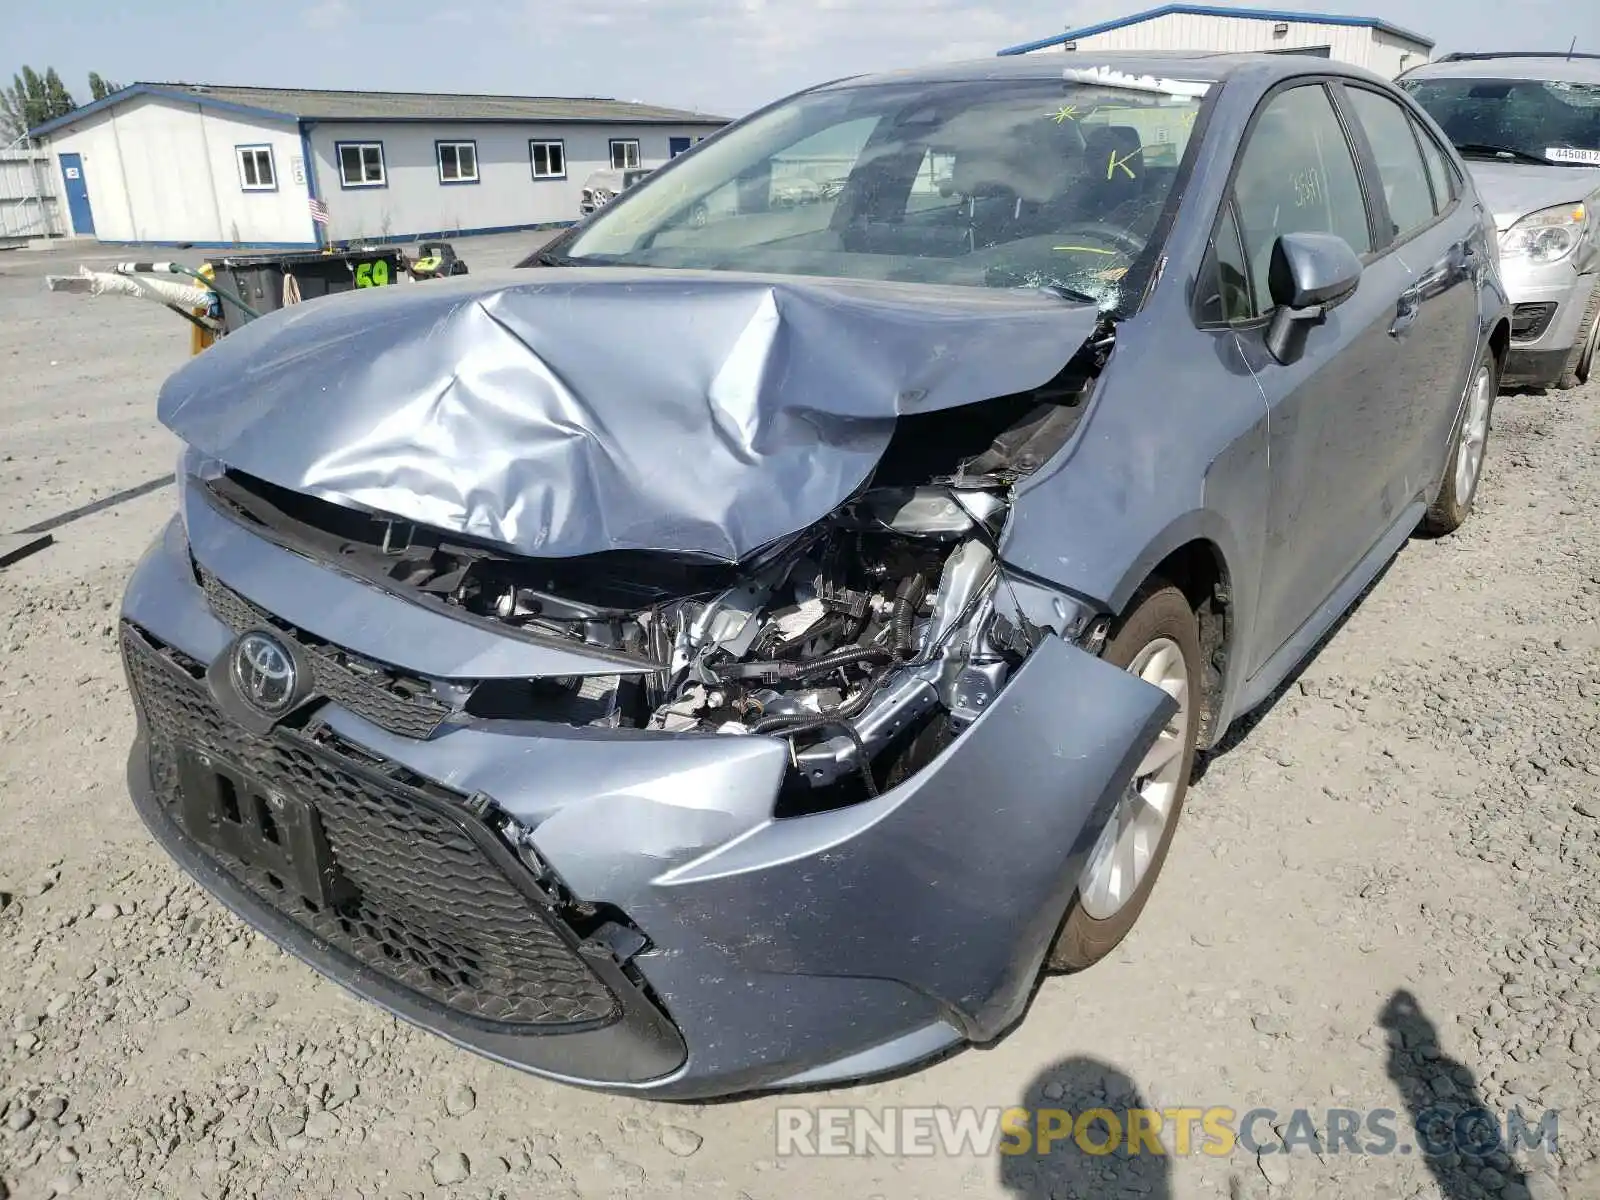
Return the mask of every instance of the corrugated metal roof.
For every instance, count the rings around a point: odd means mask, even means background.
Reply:
[[[554,97],[322,90],[140,81],[30,131],[34,137],[71,124],[95,112],[138,95],[149,95],[262,117],[288,120],[541,122],[562,123],[601,122],[699,124],[726,124],[730,118],[688,110],[595,97]]]
[[[1189,15],[1307,23],[1324,25],[1369,27],[1415,43],[1431,51],[1435,42],[1378,18],[1315,13],[1175,3],[1069,31],[1062,34],[1007,48],[997,52],[1002,56],[1023,54],[1170,15]]]

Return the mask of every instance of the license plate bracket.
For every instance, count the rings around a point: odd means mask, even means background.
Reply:
[[[208,848],[222,852],[267,875],[270,884],[292,892],[318,909],[337,907],[355,898],[357,891],[337,866],[316,808],[303,799],[260,783],[230,764],[202,751],[183,747],[178,755],[180,808],[182,822],[189,835]]]

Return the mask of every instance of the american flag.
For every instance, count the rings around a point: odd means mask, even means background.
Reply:
[[[315,224],[325,225],[329,225],[329,214],[326,206],[320,199],[313,197],[308,200],[311,218]]]

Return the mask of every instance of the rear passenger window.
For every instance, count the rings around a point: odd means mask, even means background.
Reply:
[[[1412,122],[1415,135],[1422,150],[1424,163],[1433,189],[1434,209],[1436,213],[1443,213],[1454,200],[1453,175],[1437,143],[1413,118]]]
[[[1295,87],[1275,95],[1265,105],[1241,155],[1234,188],[1256,316],[1271,308],[1268,275],[1273,247],[1280,235],[1303,232],[1333,233],[1343,238],[1359,256],[1372,251],[1366,209],[1353,156],[1326,90],[1320,84]]]
[[[1349,87],[1347,93],[1372,149],[1394,226],[1393,237],[1400,240],[1432,220],[1435,214],[1432,189],[1410,118],[1401,105],[1386,96],[1357,87]]]

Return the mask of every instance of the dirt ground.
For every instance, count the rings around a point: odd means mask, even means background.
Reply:
[[[0,572],[0,1196],[217,1197],[885,1197],[1600,1197],[1600,387],[1500,399],[1477,513],[1455,538],[1413,542],[1278,702],[1203,766],[1163,877],[1137,931],[1112,958],[1078,977],[1046,979],[1021,1024],[1000,1041],[884,1083],[707,1106],[671,1106],[582,1093],[504,1069],[387,1018],[277,950],[193,888],[151,843],[126,799],[123,771],[133,723],[112,636],[121,584],[170,509],[175,442],[154,420],[155,389],[188,356],[186,326],[153,304],[46,294],[43,274],[75,269],[73,255],[0,254],[0,534],[146,483],[154,490],[56,526],[54,546]],[[1255,1137],[1288,1139],[1292,1152],[1098,1157],[1060,1146],[1048,1156],[780,1158],[775,1135],[781,1108],[1040,1105],[1080,1109],[1094,1104],[1274,1110]],[[1294,1136],[1297,1108],[1325,1133],[1329,1108],[1395,1111],[1403,1145],[1415,1144],[1408,1115],[1437,1104],[1559,1112],[1559,1150],[1480,1158],[1310,1148]],[[512,261],[530,240],[503,237],[459,246],[474,269]]]

